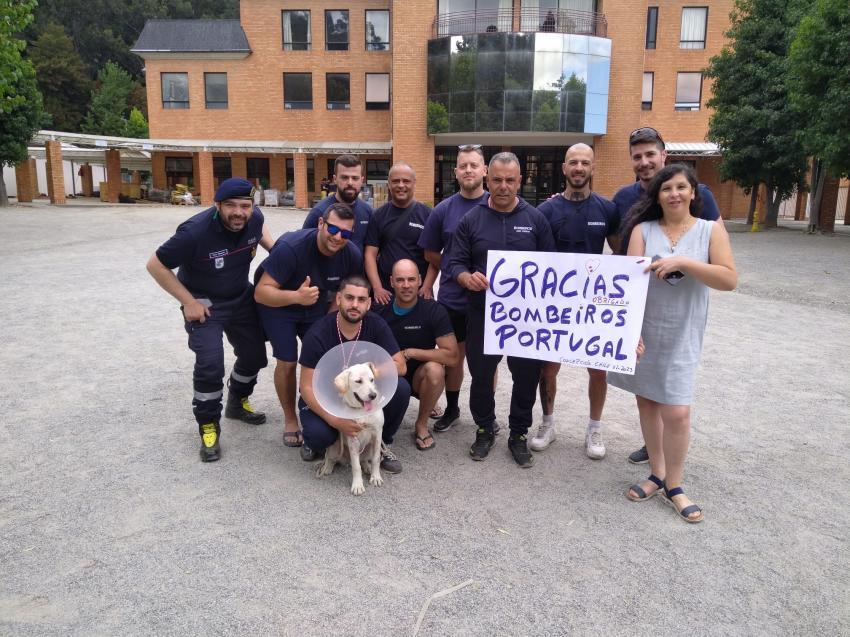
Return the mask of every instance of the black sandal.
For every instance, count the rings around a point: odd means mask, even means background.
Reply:
[[[695,504],[689,505],[680,510],[673,501],[672,498],[677,495],[684,494],[683,488],[678,487],[668,490],[665,485],[664,490],[664,498],[666,502],[670,504],[681,518],[688,523],[698,523],[703,521],[703,517],[701,508]],[[695,518],[688,517],[693,513],[699,513],[699,517]]]
[[[657,489],[648,494],[641,488],[639,483],[636,483],[629,487],[626,493],[627,498],[632,501],[637,502],[645,501],[652,498],[665,488],[664,481],[653,474],[651,474],[647,479],[657,485]],[[637,498],[630,494],[633,490],[638,496]]]

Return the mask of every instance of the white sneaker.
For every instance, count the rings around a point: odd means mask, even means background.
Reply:
[[[540,423],[537,434],[529,442],[529,447],[535,451],[541,451],[547,448],[555,439],[554,423]]]
[[[597,429],[588,429],[586,435],[586,452],[588,457],[592,459],[602,459],[606,454],[606,449],[601,437],[601,432]]]

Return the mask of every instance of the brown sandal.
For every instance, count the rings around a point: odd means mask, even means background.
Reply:
[[[283,442],[284,446],[291,447],[301,447],[303,444],[303,439],[302,434],[300,430],[296,431],[284,431],[283,436]]]

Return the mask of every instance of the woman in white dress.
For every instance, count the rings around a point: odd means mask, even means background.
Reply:
[[[683,520],[693,523],[703,521],[703,511],[687,497],[681,487],[690,434],[690,415],[695,373],[698,366],[707,314],[709,288],[732,291],[738,282],[728,234],[721,223],[700,219],[701,201],[695,175],[686,165],[674,164],[660,170],[649,186],[646,195],[630,210],[625,231],[629,237],[628,256],[647,256],[648,269],[653,275],[649,283],[642,335],[645,352],[640,358],[633,376],[609,373],[610,384],[635,394],[652,473],[647,479],[631,486],[626,495],[632,501],[645,501],[663,490],[663,496]]]

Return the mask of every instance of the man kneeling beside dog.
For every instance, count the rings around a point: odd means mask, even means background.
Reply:
[[[299,385],[300,389],[299,410],[304,442],[320,456],[341,436],[358,437],[363,444],[364,438],[357,435],[368,426],[375,427],[374,413],[359,421],[333,416],[318,403],[312,385],[314,370],[324,354],[341,343],[360,340],[373,343],[381,347],[391,355],[398,371],[398,384],[395,394],[383,409],[379,468],[372,463],[369,468],[372,485],[381,485],[380,469],[388,473],[399,473],[402,469],[401,463],[389,448],[401,424],[410,400],[411,388],[405,377],[407,370],[406,362],[390,329],[382,318],[369,311],[371,300],[371,287],[362,276],[349,276],[341,282],[337,294],[338,311],[328,314],[314,324],[303,340],[299,362],[301,366]],[[360,381],[374,382],[374,370],[369,370],[368,365],[355,365],[348,370],[349,380],[336,379],[341,383],[349,382],[355,371]],[[320,475],[326,467],[329,472],[344,453],[342,442],[319,469]],[[359,466],[353,467],[352,493],[358,495],[364,491]],[[364,394],[361,399],[371,400]]]

